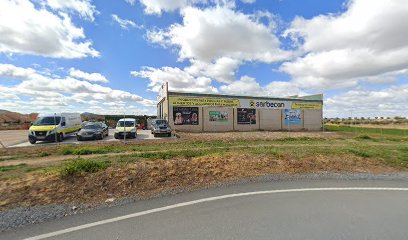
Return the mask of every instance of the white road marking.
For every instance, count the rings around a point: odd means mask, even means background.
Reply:
[[[86,229],[106,224],[120,221],[150,214],[168,210],[197,204],[207,202],[231,198],[249,196],[259,195],[266,194],[283,193],[300,192],[323,191],[408,191],[408,188],[387,188],[352,187],[348,188],[313,188],[291,189],[275,190],[261,191],[231,194],[207,198],[175,204],[167,206],[139,212],[122,216],[86,224],[57,231],[36,236],[24,239],[27,240],[38,240],[53,237],[72,232]]]

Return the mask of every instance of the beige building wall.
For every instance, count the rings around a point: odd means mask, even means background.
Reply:
[[[173,108],[174,107],[170,106],[169,117],[169,122],[171,126],[172,129],[176,131],[189,132],[202,132],[203,130],[203,107],[197,107],[198,109],[198,120],[199,124],[197,125],[174,125],[173,112]]]
[[[234,130],[233,126],[234,114],[233,108],[215,107],[203,107],[203,115],[204,131],[209,132],[221,132],[232,131]],[[228,121],[224,122],[218,122],[210,121],[210,117],[209,113],[212,111],[217,112],[224,112],[228,113]]]
[[[280,110],[266,109],[259,109],[258,111],[259,117],[260,129],[263,130],[271,130],[269,131],[277,130],[281,130],[282,128],[282,111]]]
[[[237,131],[252,131],[259,130],[259,125],[260,127],[259,120],[259,109],[256,109],[256,124],[238,124],[237,117],[238,117],[237,112],[237,108],[234,108],[234,130]]]
[[[163,102],[163,117],[164,119],[168,119],[169,112],[168,109],[168,98],[167,96]]]
[[[321,130],[322,126],[322,110],[304,110],[304,128],[308,130]]]
[[[302,130],[304,127],[304,112],[305,111],[301,110],[301,124],[290,124],[286,125],[285,122],[285,115],[284,110],[281,110],[282,114],[281,120],[282,122],[282,129],[285,130],[294,131],[298,130]]]

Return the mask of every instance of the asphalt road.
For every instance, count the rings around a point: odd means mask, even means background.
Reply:
[[[250,183],[181,194],[108,208],[68,217],[48,223],[31,226],[0,234],[0,239],[21,239],[29,237],[33,239],[74,239],[219,239],[348,239],[408,239],[408,182],[403,180],[292,180],[257,183]]]
[[[138,134],[136,139],[126,139],[126,141],[134,141],[152,139],[160,139],[164,138],[169,139],[173,139],[177,138],[175,136],[169,137],[154,137],[150,132],[150,130],[139,130],[141,129],[137,130]],[[53,142],[44,142],[40,141],[33,145],[28,142],[27,132],[26,130],[26,134],[24,136],[23,140],[20,139],[20,143],[12,145],[7,146],[10,147],[23,147],[32,146],[45,145],[56,144]],[[76,137],[77,136],[73,135],[72,136],[68,136],[63,140],[65,141],[58,143],[61,144],[82,144],[87,143],[93,140],[84,141],[77,141]],[[122,141],[124,140],[119,140],[114,138],[113,133],[114,135],[114,129],[110,129],[109,132],[109,136],[108,136],[101,140],[97,140],[98,141],[109,141],[107,142],[116,141]]]

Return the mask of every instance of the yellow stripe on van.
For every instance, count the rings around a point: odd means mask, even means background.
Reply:
[[[49,126],[31,126],[29,130],[32,131],[50,131],[55,130],[56,127],[53,125]]]

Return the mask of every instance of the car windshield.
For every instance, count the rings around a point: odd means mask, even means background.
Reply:
[[[156,124],[158,125],[167,124],[167,121],[165,120],[156,120],[155,123]]]
[[[135,122],[133,121],[120,121],[117,123],[117,127],[133,127],[135,126]]]
[[[32,124],[35,126],[39,126],[54,125],[58,125],[60,123],[61,119],[61,117],[41,117],[37,119],[36,119],[34,123]]]
[[[100,128],[100,126],[96,124],[89,124],[91,125],[87,125],[82,128],[84,129],[95,129]]]

